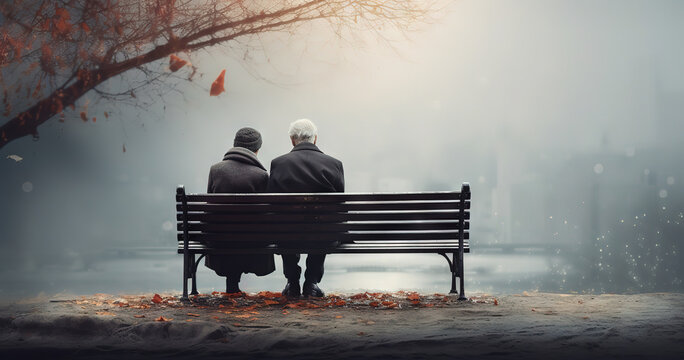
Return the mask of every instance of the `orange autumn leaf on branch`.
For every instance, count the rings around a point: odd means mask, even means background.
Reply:
[[[210,96],[217,96],[223,92],[225,91],[224,86],[225,68],[220,74],[216,80],[212,83],[210,91]]]
[[[186,60],[184,60],[173,54],[171,54],[170,57],[169,67],[172,72],[176,72],[188,63]]]

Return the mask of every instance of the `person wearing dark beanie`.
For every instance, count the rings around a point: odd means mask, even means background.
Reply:
[[[257,158],[257,154],[262,145],[261,133],[252,128],[246,127],[236,131],[233,146],[224,156],[222,161],[212,166],[210,170],[207,193],[251,193],[266,192],[269,177],[265,168]],[[216,272],[220,276],[226,276],[226,293],[233,293],[242,292],[238,287],[242,273],[253,273],[260,277],[269,274],[275,270],[274,256],[270,254],[220,255],[214,255],[208,254],[205,259],[205,265]]]
[[[238,130],[235,136],[233,147],[242,147],[256,153],[260,149],[262,145],[262,140],[261,135],[258,131],[254,129],[249,127],[245,127]]]

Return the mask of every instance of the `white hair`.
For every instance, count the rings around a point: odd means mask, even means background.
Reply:
[[[307,142],[314,143],[317,135],[317,129],[313,122],[308,119],[300,119],[291,123],[288,131],[290,138],[294,141],[295,145],[303,142]]]

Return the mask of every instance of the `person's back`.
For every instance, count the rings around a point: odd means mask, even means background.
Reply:
[[[290,152],[277,158],[272,161],[268,188],[268,192],[288,193],[344,192],[344,175],[342,162],[321,152],[316,145],[317,137],[317,130],[314,124],[305,118],[291,123],[289,133],[293,148]],[[322,297],[323,293],[317,284],[321,281],[324,271],[325,254],[308,254],[306,263],[305,281],[301,292],[299,282],[301,270],[298,264],[301,254],[282,254],[284,274],[288,281],[283,293],[285,296],[296,297],[302,293],[308,296]]]
[[[344,179],[342,162],[321,152],[315,144],[308,142],[302,142],[294,146],[291,152],[274,159],[271,164],[271,171],[272,175],[269,180],[268,191],[280,193],[288,192],[297,193],[336,192],[344,192]]]
[[[264,166],[256,159],[256,155],[251,151],[245,148],[239,147],[233,147],[224,156],[222,161],[211,166],[207,193],[245,193],[266,192],[268,183],[268,174]]]
[[[236,134],[233,146],[224,156],[222,161],[212,166],[210,170],[207,193],[251,193],[266,192],[269,178],[267,171],[257,158],[257,154],[261,146],[262,141],[259,132],[251,128],[242,128]],[[217,275],[226,277],[226,292],[230,293],[239,292],[239,283],[242,273],[253,273],[260,277],[269,274],[275,270],[273,255],[267,254],[219,255],[208,254],[205,259],[205,265],[215,271]]]

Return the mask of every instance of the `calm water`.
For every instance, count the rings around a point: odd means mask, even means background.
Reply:
[[[98,262],[86,269],[45,268],[10,272],[6,272],[0,283],[0,297],[5,300],[36,296],[41,293],[50,296],[60,293],[66,294],[171,292],[180,294],[182,256],[170,251],[136,251],[124,256]],[[320,287],[328,292],[348,292],[414,290],[425,293],[448,292],[450,288],[450,278],[445,258],[435,254],[337,254],[328,256],[326,263],[326,272]],[[560,259],[539,255],[517,254],[465,254],[466,292],[511,293],[535,290],[560,291],[568,270],[557,271],[565,266]],[[243,291],[254,292],[264,290],[281,291],[285,283],[280,258],[276,257],[276,272],[264,277],[244,274],[240,285]],[[198,274],[199,291],[204,292],[225,290],[225,280],[203,266],[203,262]],[[304,266],[304,258],[299,263]]]

